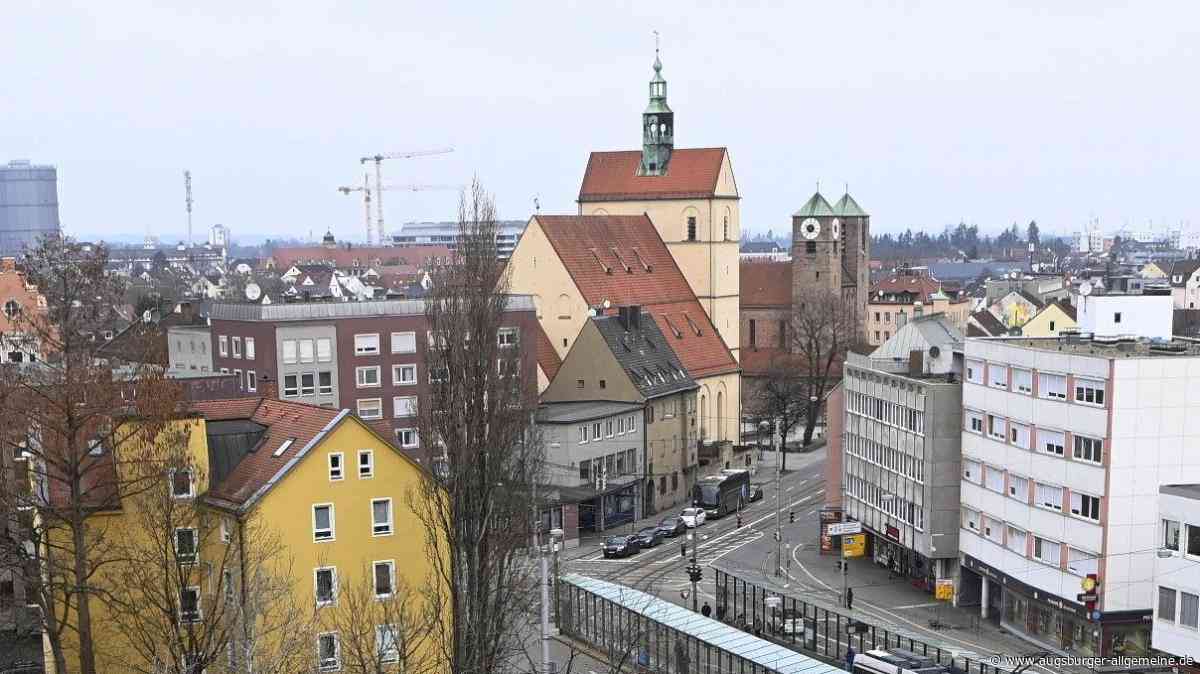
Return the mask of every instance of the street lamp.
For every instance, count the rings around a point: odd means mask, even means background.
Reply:
[[[758,423],[759,437],[759,462],[763,460],[765,454],[764,445],[764,436],[768,436],[770,429],[770,423],[764,419]]]

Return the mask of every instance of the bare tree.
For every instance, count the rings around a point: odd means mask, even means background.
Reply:
[[[576,606],[571,595],[560,598],[559,629],[570,640],[565,642],[569,653],[558,669],[561,674],[571,674],[577,664],[584,671],[605,674],[620,674],[627,671],[667,671],[666,663],[650,663],[650,637],[653,627],[649,620],[635,617],[635,613],[644,613],[661,601],[648,591],[637,592],[631,587],[627,593],[623,591],[617,596],[631,607],[629,611],[618,610],[606,621],[605,630],[598,629],[599,623],[588,619],[588,612],[592,610],[591,602]],[[672,656],[675,660],[672,667],[680,671],[687,671],[686,662],[679,660],[681,654],[677,652]],[[540,671],[531,666],[530,674]]]
[[[520,355],[527,349],[499,346],[498,339],[508,303],[504,265],[497,257],[495,203],[476,180],[460,200],[459,215],[460,243],[452,264],[438,271],[426,301],[425,316],[432,340],[424,348],[433,383],[428,405],[420,410],[419,431],[428,452],[426,462],[434,469],[410,495],[411,507],[426,528],[426,556],[432,569],[424,599],[445,616],[433,626],[432,636],[441,656],[451,672],[466,674],[508,672],[519,657],[517,633],[530,622],[537,593],[527,552],[534,510],[533,486],[542,468],[541,448],[531,425],[537,397],[531,363]]]
[[[810,385],[807,377],[798,367],[797,359],[790,354],[780,353],[773,358],[769,374],[760,382],[753,395],[754,411],[758,417],[773,424],[774,432],[778,432],[779,450],[781,454],[781,470],[786,470],[786,445],[788,436],[797,425],[808,419],[812,412],[810,402]]]
[[[297,603],[291,561],[279,535],[254,516],[240,517],[210,508],[194,487],[205,483],[203,472],[183,452],[175,450],[160,485],[122,503],[128,520],[124,538],[116,544],[124,563],[109,566],[104,579],[109,617],[119,629],[119,643],[105,645],[121,653],[125,671],[141,674],[210,672],[286,674],[307,670],[314,664],[312,646],[316,623],[315,607]]]
[[[323,661],[328,658],[335,659],[342,671],[354,674],[390,674],[398,666],[400,671],[413,674],[441,671],[439,658],[431,656],[428,646],[432,640],[432,627],[440,617],[425,604],[423,595],[394,573],[394,567],[364,565],[357,581],[338,587],[336,605],[321,610],[321,633],[336,634],[336,640],[319,640],[319,649],[332,648],[320,654]]]
[[[840,379],[843,363],[849,350],[862,342],[862,330],[854,303],[846,300],[841,294],[816,287],[806,287],[795,297],[788,343],[788,357],[793,363],[791,369],[799,383],[806,407],[803,446],[810,444],[824,398]]]
[[[100,357],[102,328],[112,323],[124,292],[123,281],[104,272],[108,254],[103,246],[85,247],[67,239],[46,238],[23,260],[27,276],[45,299],[45,312],[24,312],[18,318],[18,326],[44,357],[40,362],[0,368],[0,406],[4,411],[0,450],[22,458],[23,482],[3,490],[0,511],[26,513],[20,535],[0,538],[0,561],[14,568],[41,571],[25,578],[32,584],[29,600],[40,607],[44,630],[58,671],[67,672],[65,636],[78,648],[76,670],[82,674],[97,672],[92,607],[105,591],[97,580],[120,556],[114,544],[123,534],[112,526],[118,518],[96,517],[117,508],[121,499],[134,497],[160,481],[164,445],[155,440],[177,413],[182,391],[166,377],[151,354],[117,371]],[[145,349],[155,349],[155,342],[146,341]]]

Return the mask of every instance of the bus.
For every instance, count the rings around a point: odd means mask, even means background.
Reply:
[[[910,651],[899,649],[889,650],[872,650],[855,655],[852,668],[853,674],[948,674],[950,670],[945,665],[940,665],[931,658],[919,655]]]
[[[703,508],[709,518],[718,518],[730,513],[736,513],[749,503],[750,476],[747,470],[723,470],[720,474],[699,479],[693,489],[693,502],[695,506]]]

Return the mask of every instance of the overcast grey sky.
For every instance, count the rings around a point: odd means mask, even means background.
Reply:
[[[741,193],[743,225],[751,230],[787,230],[790,215],[820,184],[834,198],[846,182],[879,231],[940,227],[963,218],[988,231],[1033,218],[1050,230],[1072,231],[1093,214],[1106,226],[1194,220],[1200,111],[1198,41],[1200,6],[1193,2],[848,2],[628,3],[463,3],[356,1],[4,0],[0,41],[0,160],[26,158],[59,166],[63,226],[81,236],[153,231],[174,239],[184,232],[183,168],[193,171],[198,230],[222,221],[238,235],[321,233],[330,226],[339,237],[362,238],[361,200],[335,193],[336,186],[362,179],[358,156],[453,144],[451,155],[384,164],[389,182],[463,183],[475,172],[496,195],[503,218],[525,219],[539,194],[543,212],[571,212],[589,150],[637,148],[653,53],[652,30],[659,30],[678,147],[728,146]],[[451,192],[385,194],[388,222],[453,218],[457,196]]]

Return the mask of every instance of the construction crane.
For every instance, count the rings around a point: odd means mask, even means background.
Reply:
[[[187,234],[189,247],[193,245],[192,230],[192,209],[193,205],[192,190],[192,183],[190,170],[184,170],[185,188],[185,201],[187,217]]]
[[[410,192],[437,190],[462,190],[462,185],[434,184],[410,184],[382,185],[376,188],[371,188],[368,174],[364,173],[362,186],[347,186],[337,187],[338,191],[346,195],[356,192],[363,192],[365,221],[368,245],[372,244],[372,233],[371,210],[372,193],[378,191],[412,191]],[[374,242],[375,245],[384,245],[382,225],[378,232],[380,239]],[[378,201],[378,194],[375,200]]]
[[[367,241],[369,246],[373,241],[381,245],[385,236],[383,210],[381,193],[385,188],[382,182],[381,169],[382,161],[386,159],[405,159],[450,153],[454,151],[454,147],[443,147],[432,149],[393,153],[383,153],[360,158],[360,164],[366,164],[373,161],[375,165],[376,209],[377,213],[376,227],[374,233],[369,226]]]

